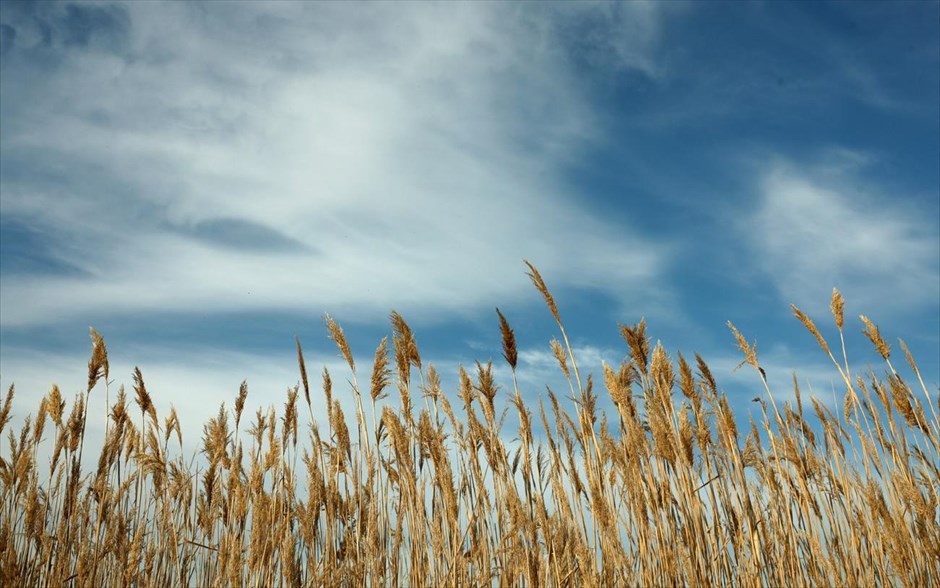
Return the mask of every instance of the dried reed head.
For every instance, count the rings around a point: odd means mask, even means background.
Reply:
[[[886,360],[890,357],[890,347],[885,341],[881,335],[879,329],[870,321],[868,317],[864,315],[860,315],[860,319],[865,325],[864,333],[868,339],[872,342],[879,354]]]
[[[829,346],[812,320],[807,315],[794,305],[791,304],[790,306],[793,313],[796,317],[804,326],[816,339],[818,343],[825,353],[831,354]],[[841,314],[837,318],[837,322],[841,322]],[[835,302],[835,297],[832,301]],[[833,293],[837,292],[835,289]]]
[[[48,396],[48,407],[50,416],[56,426],[58,427],[62,425],[62,419],[65,403],[58,386],[54,384]],[[0,423],[0,430],[1,432],[4,427]],[[0,422],[2,424],[2,418],[0,418]]]
[[[461,365],[458,369],[459,387],[458,396],[464,402],[465,410],[469,412],[471,410],[470,406],[473,398],[473,385],[470,377],[465,368]]]
[[[426,370],[426,382],[423,388],[426,396],[431,399],[436,404],[439,400],[443,398],[443,391],[441,387],[441,383],[440,376],[436,368],[432,363],[427,363],[428,366]]]
[[[518,357],[514,332],[510,327],[507,320],[498,308],[496,308],[500,323],[503,351],[503,355],[510,367],[515,370],[517,365]]]
[[[345,360],[352,371],[355,371],[355,366],[354,359],[342,329],[329,314],[324,315],[324,320],[328,330],[329,336],[336,344]]]
[[[739,349],[744,353],[745,359],[734,369],[738,369],[746,364],[760,370],[757,354],[757,345],[756,341],[752,346],[738,330],[730,320],[727,324],[730,329],[731,329],[738,344]]]
[[[69,432],[69,439],[67,447],[71,452],[75,452],[78,448],[84,432],[85,423],[83,418],[84,414],[85,402],[83,397],[80,394],[73,403],[72,410],[68,419],[67,428]]]
[[[146,388],[141,371],[138,367],[135,367],[133,375],[134,384],[134,388],[136,396],[135,400],[142,412],[148,415],[156,422],[157,418],[156,411],[153,405],[151,397]]]
[[[417,368],[418,370],[422,370],[422,362],[413,332],[410,327],[399,313],[393,311],[390,315],[391,322],[393,327],[393,342],[396,348],[401,350],[401,354],[405,361]]]
[[[602,368],[604,372],[604,381],[607,389],[615,406],[620,407],[626,402],[629,395],[629,391],[625,389],[619,377],[614,371],[606,362],[602,362]]]
[[[182,448],[182,434],[179,419],[174,407],[171,403],[170,414],[165,420],[165,436],[164,440],[167,441],[175,430],[178,442]]]
[[[679,388],[683,395],[696,403],[700,402],[699,394],[696,388],[693,374],[691,368],[681,353],[678,353],[679,375]]]
[[[373,367],[371,376],[370,395],[374,402],[385,397],[384,389],[388,386],[391,372],[388,366],[389,360],[387,347],[388,343],[388,338],[384,336],[375,352]]]
[[[633,326],[625,325],[620,325],[620,332],[629,347],[631,357],[637,369],[640,373],[645,375],[648,369],[650,350],[650,341],[646,334],[646,326],[645,319],[641,319],[640,322]]]
[[[335,399],[332,409],[332,417],[334,429],[336,437],[336,448],[340,455],[348,460],[351,456],[351,444],[348,429],[344,415],[339,401]],[[346,462],[344,460],[340,465],[344,468]]]
[[[88,364],[88,382],[87,391],[91,391],[99,380],[103,377],[107,383],[109,372],[109,362],[105,343],[102,337],[93,327],[89,327],[91,337],[93,344],[92,355]]]
[[[838,329],[841,331],[844,325],[844,300],[841,292],[837,289],[833,287],[830,305],[831,312],[833,316]]]
[[[285,403],[284,415],[282,417],[282,442],[286,448],[287,440],[291,440],[295,447],[297,443],[297,436],[298,420],[296,406],[296,402],[299,391],[298,385],[287,390],[287,400]]]
[[[693,462],[693,445],[694,431],[688,414],[688,410],[683,406],[679,413],[677,448],[679,456],[684,460],[685,465],[691,466]]]
[[[567,356],[561,343],[557,339],[553,338],[550,343],[551,350],[553,355],[556,359],[563,373],[567,379],[570,379],[570,373],[567,361]]]
[[[229,432],[227,416],[224,403],[222,403],[216,417],[211,419],[203,427],[204,432],[203,439],[203,451],[209,460],[210,465],[213,466],[220,464],[227,468],[231,465],[227,448],[229,440]]]
[[[671,397],[672,389],[674,385],[675,377],[672,364],[661,342],[657,342],[653,352],[650,367],[650,372],[657,398],[664,407],[668,405],[671,410]]]
[[[717,397],[717,384],[707,364],[699,354],[695,354],[700,381],[702,386],[702,390],[709,399],[713,399]]]
[[[304,391],[304,399],[308,406],[311,407],[311,400],[308,379],[303,352],[299,338],[295,336],[295,340],[297,352],[297,357],[299,368],[301,375],[301,380]]]
[[[247,380],[243,380],[240,385],[238,394],[235,401],[235,416],[236,430],[238,428],[248,392]]]
[[[411,462],[410,439],[400,420],[393,410],[389,406],[384,406],[381,419],[384,426],[388,431],[390,439],[398,460],[401,466],[406,469],[411,469]]]
[[[910,427],[922,429],[925,433],[930,434],[925,415],[919,403],[908,385],[902,379],[898,374],[892,374],[887,377],[895,407],[903,417]]]
[[[324,366],[322,377],[322,386],[324,393],[326,401],[327,411],[329,408],[332,404],[332,380],[328,369]]]
[[[561,325],[560,313],[552,295],[546,285],[542,277],[534,265],[527,260],[523,261],[530,270],[526,273],[537,289],[542,295],[553,317],[558,324]]]
[[[34,425],[33,439],[31,443],[35,444],[39,443],[44,429],[45,423],[49,413],[48,408],[48,401],[46,397],[42,397]]]
[[[484,365],[477,361],[478,382],[476,388],[485,400],[484,409],[486,409],[486,417],[491,421],[495,413],[494,401],[498,390],[492,370],[492,363],[490,362]]]

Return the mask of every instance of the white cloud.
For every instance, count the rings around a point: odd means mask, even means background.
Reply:
[[[655,284],[668,253],[659,244],[643,242],[580,205],[577,195],[562,187],[562,169],[599,131],[549,25],[513,7],[486,4],[404,5],[251,5],[235,14],[209,6],[130,4],[130,37],[122,51],[64,50],[53,73],[4,90],[4,154],[29,161],[35,175],[4,175],[4,215],[43,229],[53,254],[84,272],[83,276],[20,276],[2,281],[2,325],[25,326],[99,313],[169,310],[270,310],[351,312],[361,317],[384,315],[388,309],[461,312],[512,300],[530,291],[521,273],[521,258],[533,259],[554,285],[589,284],[613,289],[621,296]],[[212,239],[204,228],[227,222],[254,224],[257,232],[300,245],[296,251],[232,248]],[[652,60],[645,42],[628,50],[640,64]],[[635,26],[656,27],[651,7],[636,11],[648,15]],[[7,65],[7,77],[18,72],[15,52]]]
[[[915,310],[936,302],[940,291],[940,241],[934,224],[923,221],[928,211],[915,210],[909,203],[863,184],[853,173],[853,168],[864,161],[854,156],[849,162],[843,157],[843,163],[828,165],[816,170],[799,169],[781,162],[772,165],[763,177],[757,209],[740,227],[748,236],[759,264],[773,280],[782,297],[809,312],[826,313],[832,287],[839,288],[853,308],[895,313]]]

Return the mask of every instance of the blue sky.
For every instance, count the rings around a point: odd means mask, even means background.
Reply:
[[[626,351],[616,325],[646,318],[650,334],[672,352],[701,353],[742,410],[759,387],[753,374],[731,371],[740,359],[725,323],[730,319],[754,340],[773,383],[787,390],[793,370],[822,396],[838,395],[837,374],[787,308],[795,302],[837,338],[827,312],[831,288],[843,290],[849,317],[867,313],[890,340],[903,337],[919,360],[929,387],[936,391],[940,350],[940,10],[938,2],[527,4],[26,3],[0,3],[0,386],[17,383],[19,415],[32,411],[53,382],[70,394],[82,389],[92,324],[108,341],[115,384],[131,384],[131,369],[138,364],[160,408],[174,404],[194,431],[248,379],[251,406],[283,402],[284,390],[298,381],[292,338],[301,336],[311,372],[327,364],[341,383],[348,377],[322,325],[326,311],[343,325],[364,374],[394,308],[412,324],[423,354],[452,382],[457,364],[501,357],[496,305],[514,326],[522,353],[523,392],[530,400],[559,379],[548,346],[555,325],[524,273],[523,258],[536,263],[555,295],[585,371],[600,375],[600,361],[620,362]],[[854,317],[846,322],[850,359],[857,368],[879,364]]]

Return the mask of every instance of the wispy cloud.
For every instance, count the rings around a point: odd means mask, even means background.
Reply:
[[[4,53],[3,213],[5,221],[45,236],[38,254],[72,270],[68,274],[21,275],[2,283],[2,325],[28,325],[105,312],[262,309],[354,311],[358,317],[385,313],[388,309],[465,310],[515,298],[528,289],[520,274],[520,258],[531,258],[561,286],[576,281],[625,292],[641,283],[653,287],[668,255],[661,244],[641,240],[581,206],[563,182],[563,167],[600,132],[572,76],[571,63],[554,47],[558,31],[511,7],[481,4],[442,7],[309,5],[247,6],[237,12],[201,5],[139,3],[94,12],[58,6],[8,19],[16,32]],[[644,43],[624,49],[642,70],[649,67]]]
[[[848,153],[840,157],[841,162],[804,169],[782,160],[771,164],[761,178],[756,210],[740,227],[750,238],[756,263],[763,268],[785,300],[808,310],[824,311],[832,287],[838,287],[856,308],[878,308],[880,312],[914,311],[936,303],[940,290],[940,255],[936,225],[922,220],[937,211],[914,209],[911,199],[901,199],[866,184],[855,172],[866,158]]]

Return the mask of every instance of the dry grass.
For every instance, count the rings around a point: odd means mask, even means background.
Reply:
[[[568,403],[549,390],[536,407],[526,405],[516,382],[515,333],[498,310],[504,357],[513,373],[513,390],[498,392],[491,363],[459,371],[458,406],[451,406],[434,366],[422,363],[414,333],[400,315],[392,313],[392,350],[385,338],[376,350],[365,410],[352,355],[341,326],[327,316],[326,328],[352,372],[351,422],[324,369],[322,400],[311,392],[300,341],[297,346],[301,384],[288,391],[283,411],[258,410],[249,424],[241,419],[249,389],[242,385],[231,412],[223,408],[204,425],[202,465],[183,460],[181,425],[175,412],[160,420],[139,369],[133,373],[134,408],[121,388],[111,403],[105,342],[95,330],[86,390],[68,405],[55,385],[18,432],[10,428],[11,386],[0,414],[0,433],[7,432],[10,445],[0,464],[0,582],[4,586],[271,586],[396,585],[697,586],[940,585],[940,427],[935,406],[906,345],[899,343],[913,374],[914,386],[892,366],[890,347],[870,319],[860,317],[866,334],[887,364],[884,373],[853,374],[845,356],[843,298],[834,291],[831,309],[843,352],[837,358],[815,323],[797,308],[794,313],[832,361],[844,388],[844,403],[837,415],[815,398],[809,414],[794,377],[795,402],[778,403],[767,382],[755,347],[731,324],[733,333],[761,388],[759,419],[743,432],[706,363],[697,355],[694,368],[680,354],[674,361],[660,345],[651,345],[644,323],[621,327],[629,357],[621,366],[598,365],[617,414],[602,414],[590,375],[583,380],[554,299],[534,265],[528,271],[561,332],[550,346],[568,383]],[[95,472],[80,468],[89,404],[100,406],[103,387],[107,430]],[[516,439],[510,443],[500,433],[507,410],[519,417]],[[313,419],[313,405],[322,401],[329,416],[325,431]],[[53,444],[49,463],[37,463],[38,448],[45,438]],[[399,406],[382,400],[396,387]]]

